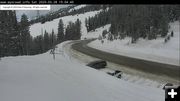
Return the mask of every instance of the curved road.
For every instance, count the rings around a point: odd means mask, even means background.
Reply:
[[[72,45],[72,48],[75,50],[91,56],[105,60],[118,64],[127,66],[127,68],[129,68],[139,70],[141,71],[150,73],[158,75],[165,75],[171,78],[175,79],[179,81],[180,79],[180,67],[178,66],[166,64],[154,62],[140,59],[129,57],[124,56],[120,55],[116,55],[114,54],[101,51],[87,46],[88,43],[94,40],[92,38],[91,40],[87,40],[77,41]]]

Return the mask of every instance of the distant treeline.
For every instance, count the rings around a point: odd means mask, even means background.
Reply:
[[[135,43],[140,37],[145,38],[152,39],[156,39],[157,36],[165,37],[167,35],[169,26],[168,27],[168,23],[179,19],[180,15],[180,6],[178,5],[114,5],[109,8],[110,9],[105,9],[99,14],[93,17],[89,17],[86,21],[86,26],[88,30],[89,31],[94,30],[99,27],[103,26],[107,24],[111,24],[110,31],[109,29],[108,39],[111,40],[118,39],[116,38],[122,39],[127,36],[133,37],[132,38],[132,43]]]

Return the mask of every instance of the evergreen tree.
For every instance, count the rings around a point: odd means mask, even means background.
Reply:
[[[44,49],[46,52],[49,48],[50,50],[50,41],[48,33],[47,33],[45,29],[44,36],[44,43],[43,41],[44,45]]]
[[[77,19],[76,23],[75,21],[75,25],[76,29],[75,27],[76,31],[76,33],[75,31],[76,35],[75,37],[77,37],[74,39],[80,39],[81,37],[81,23],[79,19]]]
[[[19,54],[18,49],[18,37],[17,37],[19,32],[18,31],[18,26],[16,16],[16,12],[14,11],[0,11],[0,57],[7,56],[14,56]]]
[[[73,24],[74,23],[70,22],[69,23],[67,26],[65,33],[65,40],[72,40],[73,38],[73,29],[72,28]]]
[[[66,32],[65,36],[65,40],[77,40],[81,38],[81,23],[79,19],[77,19],[77,21],[75,23],[69,22],[68,27],[67,25],[66,31],[65,34]]]
[[[58,43],[62,42],[64,39],[64,25],[62,19],[59,20],[58,28],[58,32],[57,37]]]
[[[39,54],[44,52],[43,45],[43,37],[44,36],[41,35],[37,36],[35,39],[34,37],[34,41],[35,45],[34,43],[35,47],[34,48],[35,54]]]
[[[51,47],[49,48],[53,48],[56,43],[57,43],[55,34],[54,33],[54,29],[52,29],[52,32],[50,36],[50,45]]]
[[[29,54],[30,46],[30,38],[29,25],[27,16],[24,14],[21,16],[20,26],[20,30],[21,42],[20,42],[22,47],[22,51],[23,53],[21,54],[25,55],[28,55]]]

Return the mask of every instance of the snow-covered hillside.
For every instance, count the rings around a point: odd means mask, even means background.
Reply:
[[[45,31],[45,30],[49,33],[53,32],[52,31],[53,28],[56,35],[57,33],[59,20],[62,19],[64,24],[64,28],[66,28],[66,27],[70,21],[75,22],[78,18],[81,22],[81,30],[82,36],[87,34],[87,29],[85,25],[85,18],[91,17],[94,16],[100,12],[102,10],[97,10],[99,11],[95,11],[87,12],[83,14],[81,14],[66,16],[56,19],[52,20],[54,21],[47,22],[43,24],[39,23],[34,24],[30,26],[30,33],[33,37],[43,34],[41,33]]]
[[[88,5],[77,5],[79,6],[75,6],[75,7],[70,9],[68,12],[72,12],[71,11],[80,9]]]
[[[122,101],[135,101],[133,100],[142,101],[165,101],[164,94],[164,90],[147,86],[142,86],[130,83],[113,77],[101,71],[96,70],[78,63],[74,61],[69,59],[67,55],[63,53],[62,47],[66,42],[59,45],[56,51],[56,58],[57,59],[53,60],[52,55],[48,52],[43,54],[32,56],[27,56],[7,57],[3,58],[0,62],[0,101],[58,101],[56,100],[65,101]]]
[[[112,24],[108,24],[106,25],[96,29],[95,31],[91,31],[86,34],[85,34],[81,37],[82,39],[87,38],[98,38],[100,34],[101,36],[103,31],[103,30],[107,30],[108,31],[111,25]]]
[[[180,55],[180,34],[180,23],[177,21],[173,23],[170,23],[170,28],[169,32],[173,31],[174,32],[174,36],[170,38],[170,40],[166,43],[164,43],[164,38],[159,38],[152,40],[139,39],[136,44],[131,44],[130,42],[131,38],[127,37],[125,39],[121,40],[119,40],[109,41],[105,39],[103,45],[100,40],[96,40],[88,44],[88,46],[104,51],[116,54],[143,59],[148,60],[164,63],[176,65],[180,65],[179,61],[180,61],[179,57]],[[101,31],[100,33],[102,33]]]

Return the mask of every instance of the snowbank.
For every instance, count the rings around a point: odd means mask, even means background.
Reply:
[[[54,29],[54,33],[57,34],[58,32],[58,24],[60,19],[62,19],[64,24],[64,28],[66,28],[66,27],[70,21],[75,22],[78,18],[81,22],[81,31],[82,35],[86,35],[87,33],[87,29],[85,25],[85,18],[91,17],[94,16],[100,12],[102,10],[97,10],[99,11],[95,11],[87,12],[83,14],[81,14],[66,16],[55,19],[53,21],[47,22],[43,24],[39,23],[34,24],[30,26],[30,34],[34,37],[35,37],[42,34],[42,32],[43,34],[45,30],[49,33],[53,32],[52,31],[52,29]]]
[[[4,57],[0,62],[0,101],[58,101],[56,100],[65,101],[121,101],[119,100],[126,101],[134,101],[135,99],[138,101],[164,101],[164,92],[162,89],[152,88],[153,87],[135,85],[113,77],[101,71],[96,70],[73,61],[69,60],[62,55],[64,54],[56,54],[56,59],[54,61],[52,55],[48,52],[43,54],[32,56]],[[60,47],[56,49],[56,53],[60,51],[65,43],[57,46]]]
[[[171,27],[169,31],[170,33],[173,29],[174,35],[174,37],[170,37],[172,38],[166,43],[164,43],[164,38],[158,38],[155,40],[151,40],[139,39],[136,44],[131,44],[130,42],[131,38],[127,37],[125,39],[121,40],[116,40],[112,41],[104,40],[104,42],[102,45],[101,41],[97,40],[94,41],[88,44],[88,46],[104,51],[116,54],[123,55],[130,57],[133,57],[148,60],[153,61],[170,64],[176,65],[180,65],[179,61],[180,61],[180,41],[179,37],[180,31],[180,24],[177,20],[176,22],[170,24]]]

